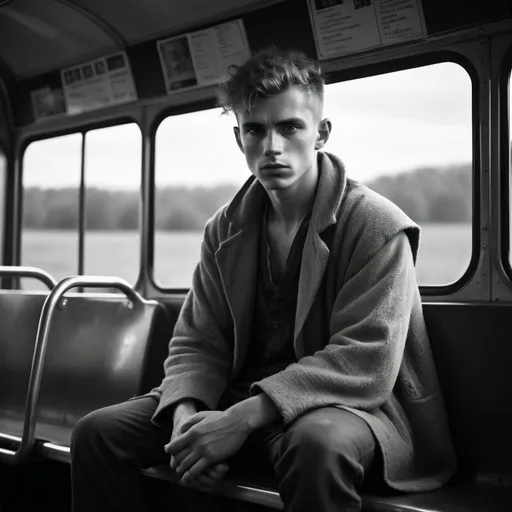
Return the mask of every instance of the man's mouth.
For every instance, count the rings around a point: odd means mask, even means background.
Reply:
[[[287,168],[288,166],[278,163],[269,163],[262,166],[261,169],[267,170],[271,170]]]

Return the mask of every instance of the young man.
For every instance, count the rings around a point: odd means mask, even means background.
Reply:
[[[355,511],[361,508],[359,489],[370,468],[384,485],[402,491],[430,490],[444,484],[454,472],[455,460],[424,322],[414,267],[420,230],[402,211],[385,199],[346,177],[345,170],[337,156],[321,151],[329,138],[332,123],[323,116],[323,79],[318,65],[300,53],[271,49],[255,55],[235,71],[221,90],[221,104],[236,115],[235,137],[253,175],[226,208],[221,208],[206,225],[201,257],[169,347],[163,383],[149,395],[89,414],[76,425],[72,445],[73,511],[143,510],[145,506],[138,469],[169,461],[186,485],[213,486],[244,453],[246,466],[260,453],[270,462],[286,511]]]

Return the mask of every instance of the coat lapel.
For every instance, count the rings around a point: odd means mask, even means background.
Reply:
[[[324,275],[330,252],[327,246],[320,236],[319,233],[310,227],[304,247],[303,252],[299,284],[297,302],[296,317],[294,335],[294,347],[297,358],[301,358],[305,355],[304,350],[304,346],[300,335],[314,302]]]
[[[326,243],[322,238],[322,234],[331,226],[336,223],[344,194],[346,185],[346,179],[344,167],[340,160],[333,155],[326,153],[318,153],[318,163],[320,170],[319,180],[314,203],[310,225],[303,251],[298,293],[294,337],[294,347],[297,358],[305,356],[305,349],[301,334],[304,325],[314,303],[327,267],[330,251]]]
[[[233,233],[220,246],[215,255],[225,294],[233,320],[234,328],[234,344],[233,377],[237,375],[244,363],[251,337],[257,279],[259,246],[260,224],[265,196],[264,188],[254,178],[250,178],[231,203],[227,211],[227,216],[232,225]]]
[[[235,376],[243,364],[251,337],[251,330],[255,296],[257,273],[257,260],[259,237],[258,229],[246,229],[237,233],[221,245],[216,254],[216,259],[219,269],[226,298],[230,309],[234,324],[234,349],[233,372]]]

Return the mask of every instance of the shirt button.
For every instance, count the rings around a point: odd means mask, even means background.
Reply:
[[[274,320],[270,322],[270,325],[272,329],[277,330],[279,327],[279,322],[275,320]]]

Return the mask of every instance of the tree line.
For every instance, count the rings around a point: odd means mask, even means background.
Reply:
[[[393,175],[379,177],[367,182],[368,186],[397,204],[416,222],[470,222],[472,212],[472,179],[471,164],[443,168],[427,167]],[[155,190],[155,225],[158,230],[172,231],[189,230],[202,230],[209,217],[221,206],[229,201],[237,191],[237,187],[228,185],[213,187],[171,187]],[[24,189],[23,218],[24,229],[43,229],[76,230],[78,225],[78,214],[79,194],[77,189],[46,189],[32,187]],[[140,193],[131,191],[112,191],[89,187],[86,191],[86,227],[90,230],[135,230],[139,227]]]

